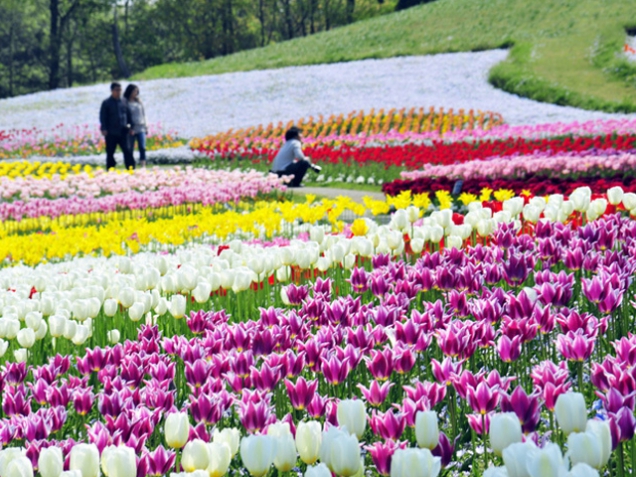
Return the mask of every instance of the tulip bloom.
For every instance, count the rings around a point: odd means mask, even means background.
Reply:
[[[522,432],[520,423],[515,413],[501,413],[493,415],[490,420],[490,427],[489,432],[490,440],[490,444],[495,454],[501,456],[505,448],[512,444],[517,443],[522,441]]]
[[[411,448],[407,449],[397,449],[393,455],[391,463],[391,468],[390,477],[437,477],[441,470],[441,463],[439,457],[434,457],[428,449],[416,449]]]
[[[320,422],[315,421],[302,421],[297,425],[295,439],[296,447],[302,461],[309,465],[313,465],[318,459],[322,441],[322,434]]]
[[[360,438],[361,438],[366,428],[367,421],[367,417],[364,403],[359,400],[343,400],[338,403],[337,410],[338,423],[341,427],[345,427],[349,433],[354,434]]]
[[[557,422],[564,433],[568,435],[574,432],[583,432],[587,424],[587,411],[584,396],[579,393],[569,392],[558,397],[556,404],[555,411]]]
[[[186,413],[170,413],[166,418],[164,429],[164,433],[167,445],[172,448],[177,449],[182,448],[188,440],[190,428],[188,416]]]
[[[276,455],[276,438],[264,435],[250,435],[242,439],[240,445],[240,453],[243,463],[249,472],[254,477],[262,477],[268,473]]]

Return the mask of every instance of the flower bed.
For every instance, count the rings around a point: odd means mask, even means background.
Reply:
[[[0,461],[7,463],[8,477],[47,473],[59,477],[63,470],[116,477],[125,469],[131,477],[185,472],[193,477],[242,473],[261,477],[271,471],[351,477],[366,472],[388,476],[427,475],[471,469],[476,475],[505,475],[519,469],[529,475],[599,476],[599,471],[623,475],[630,463],[636,420],[633,413],[633,318],[630,313],[636,268],[631,258],[636,237],[636,221],[611,211],[607,204],[631,209],[636,196],[614,190],[594,201],[588,189],[578,189],[567,200],[559,195],[525,204],[519,197],[503,202],[500,212],[474,202],[465,215],[440,210],[422,217],[412,198],[401,201],[388,227],[363,218],[336,234],[331,225],[301,226],[294,206],[309,219],[314,212],[333,216],[338,204],[282,206],[281,213],[296,226],[288,240],[266,245],[229,239],[220,246],[186,244],[173,250],[119,257],[86,257],[53,264],[0,269],[2,314],[0,350],[4,355]],[[531,208],[546,216],[535,220]]]

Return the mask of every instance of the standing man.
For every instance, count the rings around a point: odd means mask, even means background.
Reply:
[[[131,133],[130,126],[131,122],[130,113],[128,109],[121,99],[122,91],[121,85],[117,82],[113,82],[110,87],[111,91],[111,96],[102,102],[100,113],[100,128],[102,133],[105,138],[107,159],[106,160],[106,170],[116,167],[116,163],[114,157],[114,153],[118,145],[123,153],[126,169],[135,169],[135,164],[128,137]]]
[[[285,143],[273,161],[271,172],[277,174],[279,177],[287,175],[294,175],[293,180],[289,183],[289,187],[301,187],[301,182],[308,169],[311,168],[316,172],[320,172],[321,168],[311,163],[309,158],[305,156],[302,150],[302,131],[298,128],[294,126],[285,132]]]

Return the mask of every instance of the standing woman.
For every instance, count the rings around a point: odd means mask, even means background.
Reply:
[[[140,157],[140,166],[146,167],[146,138],[147,130],[144,106],[139,97],[139,88],[134,84],[129,84],[126,89],[124,95],[125,100],[130,113],[131,121],[131,131],[132,137],[130,150],[134,153],[135,141],[136,141],[139,149]]]

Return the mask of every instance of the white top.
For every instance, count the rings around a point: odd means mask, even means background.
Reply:
[[[272,164],[271,171],[276,172],[283,171],[290,164],[294,162],[294,160],[307,160],[302,151],[301,142],[295,138],[286,142],[281,149],[275,158]]]

